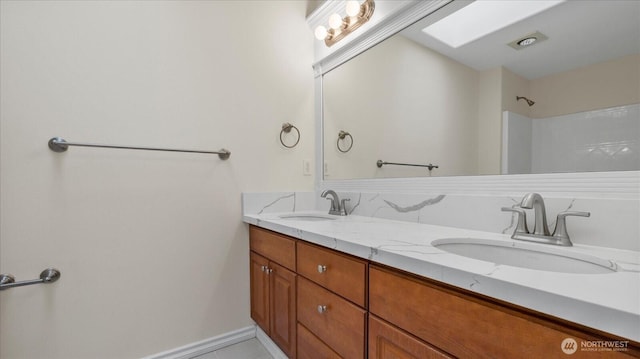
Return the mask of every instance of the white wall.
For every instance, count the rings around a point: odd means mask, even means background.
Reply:
[[[542,118],[630,104],[640,103],[640,54],[634,54],[556,74],[530,81],[530,98],[537,102],[531,109],[531,118]]]
[[[241,191],[312,190],[313,176],[302,176],[302,159],[313,159],[313,36],[305,21],[306,2],[290,1],[0,1],[0,12],[0,272],[14,274],[18,280],[35,278],[42,269],[53,265],[62,271],[62,278],[55,284],[12,289],[0,292],[0,358],[134,358],[161,352],[249,325],[248,233],[241,221],[240,196]],[[71,141],[216,150],[223,146],[233,153],[228,161],[219,161],[218,156],[100,149],[74,148],[60,154],[49,151],[45,142],[54,135]],[[303,134],[299,146],[291,150],[282,148],[277,138],[283,121],[295,124]]]
[[[478,91],[477,129],[476,138],[478,145],[475,155],[478,165],[478,172],[473,174],[483,175],[499,173],[500,169],[501,133],[500,114],[500,110],[502,103],[502,68],[495,69],[479,72]]]
[[[468,175],[477,173],[476,145],[478,77],[476,71],[417,44],[403,36],[394,36],[325,75],[323,79],[325,154],[330,179],[426,176],[429,172],[426,168],[397,166],[385,166],[380,169],[375,166],[377,159],[392,162],[440,165],[431,173],[435,176]],[[354,138],[354,146],[348,154],[340,153],[336,147],[337,135],[340,128],[350,132]]]

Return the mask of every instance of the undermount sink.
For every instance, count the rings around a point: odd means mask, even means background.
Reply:
[[[335,220],[336,218],[328,215],[312,214],[288,214],[278,216],[282,219],[292,220],[307,221],[316,221]]]
[[[471,238],[449,238],[432,241],[432,245],[441,250],[466,257],[498,264],[545,271],[566,273],[585,274],[603,274],[616,272],[617,267],[614,262],[604,259],[580,253],[569,252],[558,247],[544,244],[534,244],[518,242]]]

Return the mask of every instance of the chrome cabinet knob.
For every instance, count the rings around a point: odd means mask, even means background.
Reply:
[[[261,265],[261,270],[262,272],[266,272],[267,268],[267,266],[263,265],[262,267]]]
[[[317,309],[318,313],[322,314],[326,312],[327,310],[327,306],[323,305],[318,305]]]
[[[320,263],[317,267],[318,274],[319,273],[323,273],[327,271],[327,267],[324,265],[320,265]]]

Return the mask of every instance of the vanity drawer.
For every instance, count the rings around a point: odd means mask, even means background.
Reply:
[[[297,246],[297,265],[298,273],[318,284],[342,296],[363,307],[366,307],[366,282],[367,262],[313,245],[298,241]]]
[[[388,358],[407,359],[411,358],[430,359],[451,359],[454,358],[442,352],[430,345],[417,339],[412,336],[372,315],[369,315],[369,328],[368,355],[369,359],[381,359]]]
[[[311,332],[343,358],[365,358],[365,331],[367,312],[354,304],[308,280],[298,276],[298,293],[297,314],[298,322],[304,326]]]
[[[295,240],[292,238],[272,232],[268,230],[253,226],[250,226],[250,249],[291,270],[295,271],[295,259],[296,255]]]
[[[297,351],[297,359],[315,359],[319,358],[328,359],[341,359],[341,357],[309,331],[302,325],[298,323],[297,328],[297,336],[298,334],[297,343],[298,344]]]
[[[567,338],[573,338],[579,347],[582,340],[594,340],[600,339],[574,329],[564,327],[529,313],[519,311],[461,293],[449,288],[437,287],[432,283],[410,276],[370,265],[369,302],[371,313],[399,327],[434,346],[457,357],[496,358],[536,357],[540,358],[565,357],[560,344]],[[600,357],[599,355],[622,355],[625,353],[589,352],[578,351],[571,357]]]

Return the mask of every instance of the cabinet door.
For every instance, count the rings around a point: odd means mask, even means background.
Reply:
[[[270,336],[289,358],[296,358],[296,274],[273,262],[269,262],[269,268],[268,275],[270,283]]]
[[[369,315],[369,359],[435,359],[452,358],[429,345],[417,339],[397,328],[379,319],[372,315]]]
[[[253,252],[250,252],[250,300],[251,308],[250,313],[251,317],[266,334],[270,335],[269,324],[269,301],[270,289],[267,271],[269,263],[267,259]]]

